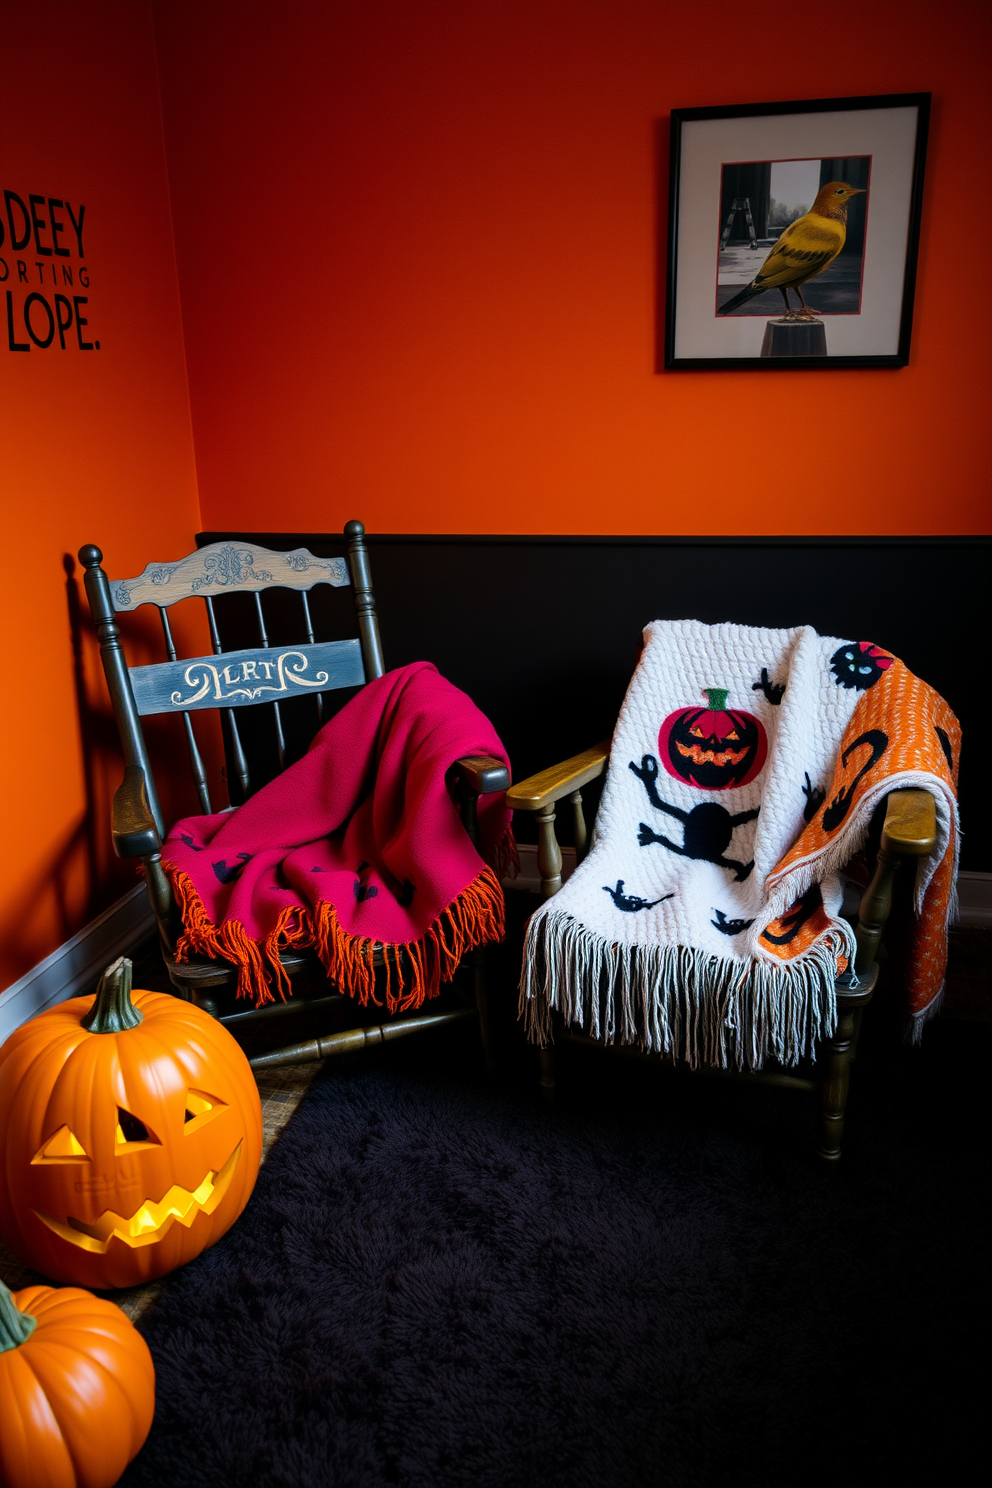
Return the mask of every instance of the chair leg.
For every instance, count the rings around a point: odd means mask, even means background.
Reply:
[[[197,1006],[214,1018],[220,1017],[220,1009],[210,990],[212,983],[208,983],[206,987],[197,985],[183,977],[170,957],[166,957],[166,967],[171,985],[172,994],[182,1000]]]
[[[550,1109],[554,1105],[556,1079],[555,1074],[555,1056],[552,1047],[546,1047],[539,1050],[540,1064],[540,1087],[542,1099],[545,1106]]]
[[[212,994],[210,987],[197,986],[177,979],[170,970],[170,980],[172,984],[173,995],[197,1007],[215,1019],[219,1019],[221,1015],[220,1006]]]
[[[485,950],[479,947],[473,953],[474,968],[474,998],[479,1024],[480,1036],[486,1070],[491,1074],[494,1070],[495,1064],[492,1050],[488,995],[486,977]]]
[[[828,1161],[838,1161],[840,1157],[845,1112],[850,1080],[850,1068],[855,1045],[855,1008],[838,1006],[836,1031],[824,1046],[823,1056],[825,1067],[822,1090],[821,1123],[821,1134],[818,1152],[820,1157]]]
[[[451,1012],[400,1018],[388,1023],[348,1030],[313,1039],[255,1056],[248,1061],[252,1069],[256,1070],[285,1065],[320,1061],[335,1055],[353,1053],[425,1030],[437,1028],[472,1016],[472,1009],[462,1008]]]
[[[214,1019],[219,1019],[221,1015],[220,1006],[214,997],[206,990],[197,990],[192,993],[188,1000]]]

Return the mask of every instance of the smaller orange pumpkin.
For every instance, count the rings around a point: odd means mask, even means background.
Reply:
[[[151,1354],[143,1338],[117,1306],[78,1288],[29,1287],[12,1294],[0,1281],[0,1485],[11,1488],[111,1488],[143,1445],[152,1424],[155,1399],[155,1374]]]

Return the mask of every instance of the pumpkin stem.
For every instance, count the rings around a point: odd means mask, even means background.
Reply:
[[[726,710],[727,701],[729,693],[729,689],[723,688],[711,688],[709,689],[703,689],[704,695],[708,697],[710,711],[718,712]]]
[[[132,962],[127,957],[121,957],[106,970],[100,980],[91,1010],[82,1020],[82,1026],[91,1032],[99,1034],[123,1032],[143,1022],[143,1014],[131,1002],[132,974]]]
[[[12,1295],[4,1283],[0,1280],[0,1353],[16,1348],[25,1342],[35,1329],[37,1320],[33,1316],[23,1313],[16,1307]]]

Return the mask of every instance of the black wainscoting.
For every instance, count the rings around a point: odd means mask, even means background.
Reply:
[[[988,649],[992,538],[600,538],[371,535],[368,539],[387,668],[428,658],[491,717],[509,751],[518,779],[609,735],[634,664],[641,628],[655,618],[691,618],[775,627],[811,624],[821,633],[876,642],[893,652],[948,699],[965,730],[961,779],[962,867],[992,870],[992,805],[981,779],[980,742],[988,733],[991,681],[981,658]],[[335,534],[204,532],[197,543],[247,538],[276,549],[306,546],[322,557],[343,552],[343,539]],[[342,606],[331,597],[314,612],[344,618]]]

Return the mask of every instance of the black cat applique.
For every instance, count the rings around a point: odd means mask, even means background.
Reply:
[[[754,866],[754,859],[746,863],[724,856],[736,828],[758,818],[760,807],[733,814],[715,802],[704,802],[688,811],[672,806],[661,799],[657,792],[658,762],[654,755],[644,754],[639,765],[629,761],[629,769],[642,780],[651,806],[679,820],[683,829],[683,842],[680,846],[664,835],[656,832],[646,823],[639,823],[638,841],[641,847],[658,844],[679,855],[698,860],[708,861],[733,872],[736,882],[746,881]]]

